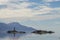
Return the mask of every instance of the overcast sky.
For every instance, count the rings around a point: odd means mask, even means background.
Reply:
[[[0,0],[0,18],[1,20],[0,20],[0,23],[2,21],[4,22],[4,21],[11,21],[11,19],[7,19],[7,18],[13,18],[13,22],[14,20],[16,21],[18,21],[18,20],[21,21],[21,23],[27,25],[27,24],[31,26],[32,25],[33,26],[33,24],[37,26],[36,24],[38,24],[38,25],[41,24],[41,25],[46,25],[46,24],[48,25],[49,24],[51,25],[51,24],[54,24],[55,23],[55,24],[60,24],[59,22],[60,22],[60,21],[58,21],[60,19],[60,0]],[[44,20],[44,22],[42,22],[40,23],[40,21]],[[45,20],[50,20],[50,22],[49,21],[45,21]],[[5,19],[5,20],[2,20],[2,19]],[[16,18],[16,20],[14,18]],[[48,22],[47,24],[46,22]],[[6,19],[7,19],[7,20]],[[53,22],[53,23],[52,23]],[[45,23],[45,24],[44,24]]]

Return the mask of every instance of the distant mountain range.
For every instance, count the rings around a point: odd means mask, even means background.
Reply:
[[[13,22],[8,24],[4,23],[0,23],[0,32],[3,31],[13,30],[14,26],[15,27],[17,31],[22,31],[27,32],[31,32],[35,30],[37,30],[31,27],[28,27],[20,24],[16,22]]]

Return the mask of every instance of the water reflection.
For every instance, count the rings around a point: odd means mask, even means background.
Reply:
[[[16,33],[14,37],[14,34],[9,34],[5,31],[6,32],[0,32],[0,40],[38,40],[36,39],[41,40],[59,40],[59,35],[58,37],[59,34],[57,32],[52,34],[40,34],[28,33],[22,34]]]
[[[22,34],[16,33],[14,37],[14,34],[9,34],[6,32],[0,32],[0,39],[3,40],[1,39],[6,40],[16,40],[21,37],[26,35],[28,34]]]

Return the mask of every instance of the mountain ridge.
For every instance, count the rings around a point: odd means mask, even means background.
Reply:
[[[13,30],[14,26],[16,29],[16,30],[20,31],[31,32],[35,30],[37,30],[31,27],[28,27],[20,24],[17,22],[13,22],[11,23],[7,23],[9,24],[4,23],[0,23],[0,31],[4,31]]]

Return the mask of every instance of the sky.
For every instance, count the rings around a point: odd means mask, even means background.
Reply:
[[[35,29],[37,25],[39,26],[43,26],[41,27],[46,26],[47,26],[47,27],[51,25],[52,23],[53,25],[51,26],[59,25],[60,27],[59,23],[60,25],[59,21],[60,23],[59,19],[60,21],[60,0],[0,0],[0,22],[10,22],[17,21],[24,25],[31,26],[33,26],[34,27],[35,25]],[[37,28],[39,28],[38,26]],[[12,20],[11,21],[11,19],[12,19]]]

